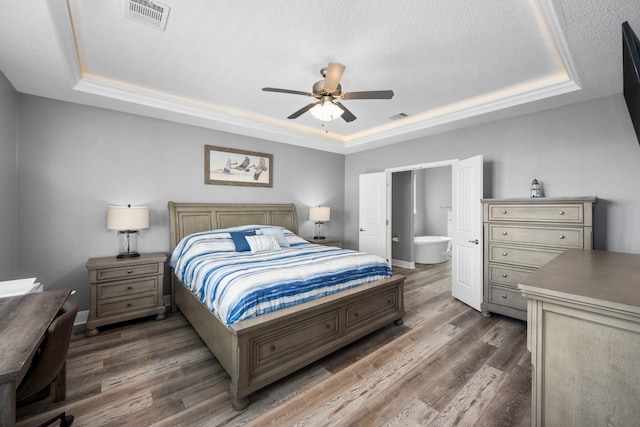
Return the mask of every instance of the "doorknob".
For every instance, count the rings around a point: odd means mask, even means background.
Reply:
[[[359,231],[362,232],[367,231],[365,229],[361,228],[360,227]]]
[[[473,240],[469,240],[470,244],[471,243],[479,244],[479,240],[477,239]]]

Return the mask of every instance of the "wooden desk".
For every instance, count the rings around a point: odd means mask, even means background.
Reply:
[[[532,371],[532,426],[637,426],[640,419],[640,370],[637,365],[640,352],[640,255],[599,251],[570,249],[521,281],[518,287],[526,293],[528,304],[528,347],[531,352]]]
[[[30,367],[32,359],[37,349],[43,340],[45,332],[70,294],[71,290],[55,290],[4,298],[0,298],[0,426],[14,426],[16,410],[16,388]]]

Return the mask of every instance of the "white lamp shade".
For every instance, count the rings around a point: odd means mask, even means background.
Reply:
[[[109,206],[107,212],[107,229],[120,231],[127,230],[137,230],[149,228],[149,210],[147,207],[133,206]]]
[[[327,101],[316,105],[310,109],[310,112],[313,116],[322,121],[331,121],[341,117],[344,111],[332,102]]]
[[[330,221],[330,207],[309,207],[309,219],[312,221],[319,221],[321,222]]]

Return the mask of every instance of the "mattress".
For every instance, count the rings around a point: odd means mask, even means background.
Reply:
[[[178,243],[169,261],[177,278],[227,325],[268,313],[388,277],[392,275],[391,268],[383,258],[371,254],[310,243],[286,229],[279,227],[254,225],[197,233],[187,236]]]

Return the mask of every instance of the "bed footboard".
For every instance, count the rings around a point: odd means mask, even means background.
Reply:
[[[250,394],[392,322],[401,323],[404,312],[403,294],[404,276],[395,276],[252,319],[246,320],[227,327],[203,304],[183,286],[175,286],[175,296],[177,305],[230,376],[230,390],[234,409],[241,410],[248,406]]]

